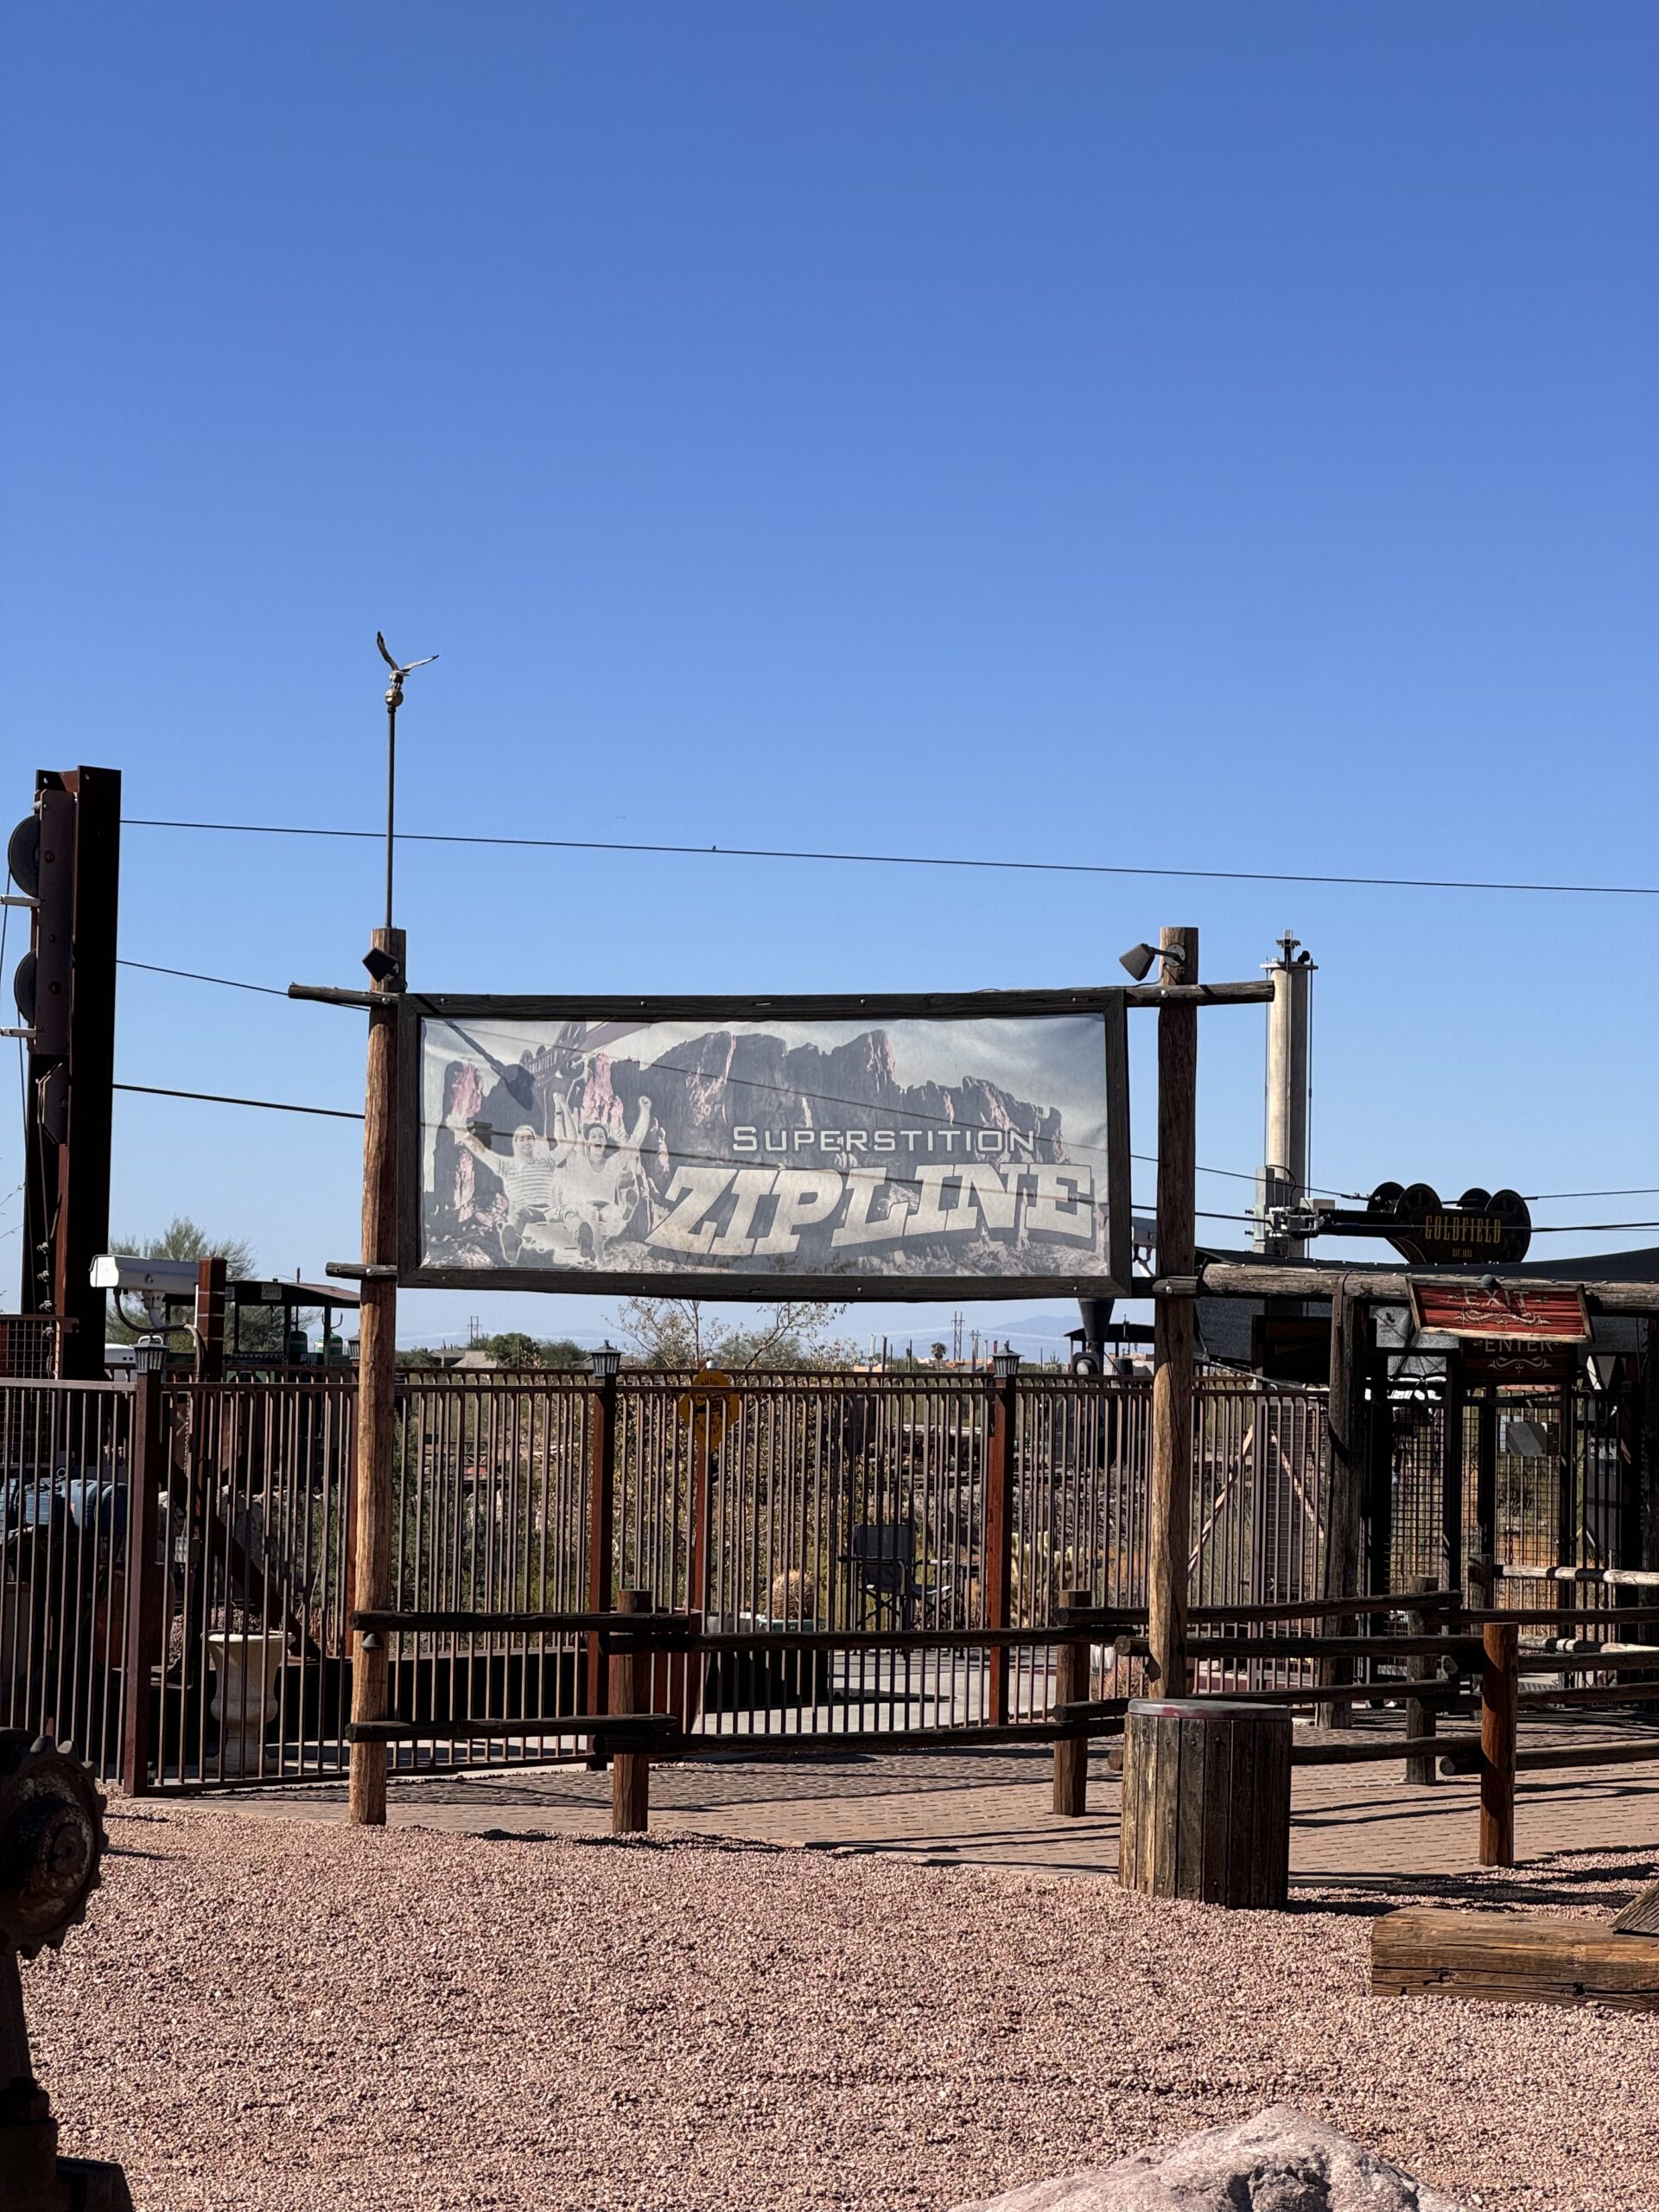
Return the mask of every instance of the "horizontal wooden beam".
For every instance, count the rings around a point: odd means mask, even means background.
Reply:
[[[1484,1914],[1436,1908],[1408,1908],[1382,1916],[1372,1923],[1371,1988],[1376,1994],[1440,1996],[1475,2001],[1603,2005],[1647,2012],[1659,2011],[1659,1942],[1648,1934],[1618,1934],[1605,1920],[1529,1918],[1512,1913]]]
[[[1253,1264],[1215,1260],[1202,1266],[1195,1275],[1160,1276],[1151,1285],[1154,1297],[1330,1298],[1336,1284],[1345,1278],[1350,1297],[1397,1304],[1408,1299],[1411,1287],[1467,1290],[1477,1278],[1471,1274],[1427,1274],[1390,1269],[1361,1272],[1332,1264]],[[1659,1283],[1587,1281],[1578,1282],[1592,1313],[1635,1315],[1659,1314]],[[1496,1278],[1503,1290],[1520,1293],[1543,1287],[1569,1287],[1569,1279],[1499,1275]]]
[[[1242,1004],[1270,1002],[1275,994],[1271,980],[1177,985],[1145,985],[1130,987],[1123,995],[1129,1007],[1155,1007],[1165,1004]]]
[[[1465,1745],[1454,1736],[1426,1735],[1391,1737],[1374,1742],[1322,1742],[1301,1739],[1292,1744],[1292,1766],[1370,1764],[1443,1754],[1459,1764],[1472,1763],[1478,1758],[1478,1738],[1471,1736]],[[1347,1697],[1351,1700],[1354,1694],[1352,1686],[1347,1686]]]

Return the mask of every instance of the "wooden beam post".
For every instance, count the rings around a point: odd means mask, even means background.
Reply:
[[[122,1680],[122,1788],[129,1797],[145,1794],[150,1786],[152,1665],[162,1662],[162,1567],[157,1556],[157,1503],[167,1477],[162,1427],[162,1375],[146,1371],[135,1376],[130,1410],[125,1585],[126,1615]]]
[[[647,1832],[649,1817],[649,1757],[643,1752],[626,1751],[614,1755],[612,1770],[612,1830],[617,1835]],[[650,1653],[643,1649],[634,1652],[617,1652],[611,1656],[608,1710],[616,1716],[649,1711],[652,1671]],[[650,1612],[653,1608],[651,1591],[631,1587],[617,1592],[616,1610],[622,1614]]]
[[[1479,1859],[1483,1866],[1513,1866],[1515,1862],[1515,1804],[1519,1629],[1515,1622],[1486,1622],[1482,1631],[1485,1662],[1482,1677]]]
[[[1076,1818],[1086,1815],[1089,1742],[1086,1737],[1056,1742],[1053,1752],[1053,1811],[1058,1815]],[[1058,1646],[1055,1700],[1058,1706],[1087,1701],[1090,1691],[1090,1645],[1086,1632]],[[1061,1603],[1065,1609],[1082,1609],[1090,1605],[1090,1592],[1079,1588],[1063,1591]]]
[[[361,1285],[355,1482],[353,1604],[365,1611],[390,1607],[397,1297],[394,1280],[369,1276]],[[374,930],[371,944],[397,962],[397,971],[372,986],[386,1003],[370,1013],[365,1095],[362,1247],[364,1265],[376,1267],[396,1263],[396,1113],[397,1000],[404,969],[405,935],[400,929]],[[387,1747],[384,1742],[353,1742],[350,1751],[349,1819],[352,1825],[385,1825],[386,1816]],[[386,1719],[388,1669],[385,1631],[354,1638],[352,1694],[353,1722]]]
[[[1159,1296],[1155,1300],[1149,1511],[1148,1633],[1154,1686],[1160,1698],[1181,1698],[1188,1690],[1186,1639],[1192,1475],[1192,1408],[1195,1357],[1195,1310],[1191,1294]],[[1197,1003],[1171,1001],[1158,1008],[1157,1262],[1160,1277],[1192,1276],[1195,1269],[1196,1166]],[[1198,933],[1196,928],[1166,926],[1160,934],[1162,982],[1192,984],[1198,981]]]

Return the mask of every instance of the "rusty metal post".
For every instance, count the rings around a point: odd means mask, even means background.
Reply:
[[[589,1545],[588,1602],[589,1611],[602,1612],[612,1609],[614,1567],[614,1490],[617,1393],[617,1374],[598,1370],[590,1404],[589,1462]],[[607,1711],[607,1671],[602,1663],[600,1637],[596,1632],[588,1639],[588,1672],[593,1713]]]
[[[1188,1692],[1187,1611],[1190,1570],[1196,1315],[1193,1298],[1179,1294],[1160,1296],[1154,1305],[1148,1602],[1149,1672],[1159,1698],[1180,1698]],[[1198,1007],[1195,1001],[1161,1002],[1158,1010],[1157,1265],[1160,1277],[1191,1276],[1196,1263],[1196,1109]],[[1160,934],[1162,984],[1191,985],[1198,981],[1198,933],[1196,928],[1165,927]]]
[[[200,1260],[194,1310],[195,1373],[197,1381],[216,1382],[224,1379],[226,1287],[226,1264],[222,1255]]]
[[[986,1627],[1008,1627],[1012,1593],[1012,1496],[1014,1459],[1013,1439],[1017,1360],[1011,1355],[999,1356],[990,1401],[986,1464],[983,1524]],[[994,1725],[1005,1725],[1008,1716],[1008,1649],[1005,1643],[989,1649],[987,1662],[987,1717]]]
[[[128,1484],[124,1650],[122,1672],[122,1788],[129,1797],[144,1794],[151,1784],[151,1665],[162,1662],[162,1566],[157,1556],[157,1500],[167,1478],[163,1429],[163,1376],[159,1371],[137,1374],[133,1387],[128,1447]]]
[[[1421,1740],[1436,1734],[1438,1707],[1408,1696],[1405,1705],[1405,1734],[1408,1740]],[[1434,1754],[1430,1752],[1412,1756],[1405,1762],[1405,1779],[1408,1784],[1432,1785],[1438,1778]],[[1433,1616],[1421,1610],[1411,1610],[1407,1616],[1412,1637],[1422,1637],[1444,1628],[1446,1617],[1437,1611]],[[1431,1654],[1411,1654],[1404,1661],[1408,1682],[1429,1682],[1434,1678],[1435,1662]],[[1436,1588],[1434,1577],[1419,1577],[1414,1586],[1419,1594]]]

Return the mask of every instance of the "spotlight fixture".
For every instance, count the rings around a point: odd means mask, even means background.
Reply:
[[[1144,981],[1154,962],[1160,958],[1183,964],[1188,957],[1185,946],[1156,947],[1141,942],[1121,956],[1121,964],[1136,982]]]
[[[362,964],[376,984],[385,983],[399,976],[399,963],[390,953],[378,947],[373,947],[363,957]]]

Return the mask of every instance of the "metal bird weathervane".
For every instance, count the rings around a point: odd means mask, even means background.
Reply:
[[[435,654],[406,664],[398,664],[388,648],[382,632],[376,632],[378,651],[392,673],[384,697],[388,715],[387,759],[387,817],[385,866],[385,926],[389,931],[393,926],[393,887],[395,827],[396,725],[397,710],[403,702],[404,677],[415,669],[435,662],[439,656]]]

